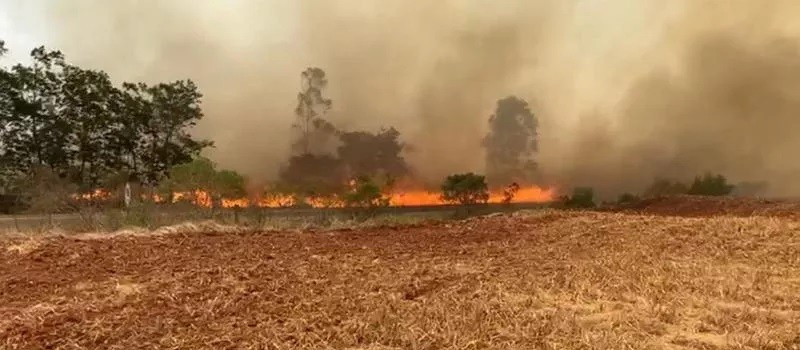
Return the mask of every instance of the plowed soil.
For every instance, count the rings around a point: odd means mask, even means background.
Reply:
[[[613,213],[542,211],[412,227],[309,233],[213,233],[136,236],[5,239],[0,254],[0,348],[5,349],[600,349],[800,349],[800,222],[788,217],[687,217]]]

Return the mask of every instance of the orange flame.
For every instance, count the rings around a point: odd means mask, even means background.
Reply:
[[[448,204],[440,198],[440,193],[422,190],[398,190],[387,194],[391,206],[431,206]],[[243,208],[253,206],[269,208],[288,207],[295,205],[295,198],[286,194],[273,194],[267,197],[252,199],[244,198],[222,199],[221,206],[226,208],[239,207]],[[547,189],[536,186],[526,186],[519,189],[511,200],[510,203],[544,203],[554,200],[556,193],[554,188]],[[344,203],[336,197],[320,197],[316,198],[305,198],[306,203],[312,207],[317,208],[343,207]],[[488,203],[506,203],[506,193],[502,190],[490,191]],[[210,206],[212,201],[203,199],[199,204],[205,206]],[[206,195],[197,195],[196,198],[210,198]],[[181,196],[173,196],[177,199]]]
[[[107,200],[111,198],[111,193],[103,189],[96,189],[92,191],[87,193],[74,194],[70,196],[75,200],[84,200],[88,201],[103,200]]]
[[[448,204],[440,198],[441,193],[417,189],[406,189],[393,191],[387,195],[391,206],[432,206]],[[296,205],[296,198],[291,195],[274,193],[256,198],[224,198],[220,200],[220,205],[225,208],[241,207],[239,208],[254,207],[273,208],[290,207]],[[515,191],[510,203],[542,203],[552,201],[556,194],[555,189],[551,188],[546,189],[536,186],[525,186]],[[183,202],[188,202],[194,205],[205,207],[212,207],[213,201],[212,197],[207,191],[198,190],[187,192],[172,192],[172,203]],[[335,208],[344,206],[343,201],[336,197],[315,197],[311,198],[304,198],[305,203],[314,208]],[[101,189],[86,193],[73,195],[74,199],[93,200],[106,200],[111,198],[111,193]],[[507,199],[507,192],[501,189],[490,191],[488,203],[505,203]],[[151,199],[157,202],[167,202],[166,198],[153,194]],[[148,196],[143,196],[144,200]]]

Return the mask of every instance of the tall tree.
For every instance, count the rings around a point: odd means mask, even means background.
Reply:
[[[371,133],[362,131],[344,132],[339,135],[341,143],[337,151],[338,155],[350,178],[365,176],[369,177],[383,174],[395,177],[400,177],[409,174],[409,167],[401,153],[405,146],[399,139],[400,134],[395,128],[383,129],[377,133]]]
[[[104,179],[122,174],[134,175],[142,182],[155,183],[166,176],[167,170],[173,165],[191,161],[204,147],[212,146],[210,141],[193,139],[190,130],[203,116],[200,104],[202,96],[193,82],[187,80],[151,86],[127,83],[120,89],[115,87],[106,72],[85,69],[66,63],[62,54],[39,47],[31,51],[33,65],[15,65],[10,70],[0,69],[0,170],[4,179],[13,178],[31,173],[31,169],[45,167],[55,176],[69,180],[84,190],[104,185]]]
[[[285,167],[281,169],[279,176],[283,185],[291,192],[300,195],[310,197],[327,196],[340,193],[345,190],[346,186],[348,180],[342,170],[341,163],[339,159],[327,154],[319,155],[308,153],[306,154],[292,156]]]
[[[15,84],[13,80],[14,76],[2,66],[0,66],[0,193],[4,192],[11,184],[12,175],[10,172],[11,168],[6,160],[4,141],[5,129],[5,123],[10,120],[13,113],[13,96],[12,89]],[[5,42],[0,39],[0,59],[8,52],[5,46]]]
[[[311,67],[301,73],[301,90],[297,96],[297,105],[295,109],[297,120],[292,126],[300,132],[299,140],[293,146],[296,152],[303,154],[314,152],[314,134],[321,131],[323,136],[331,134],[335,129],[330,129],[331,125],[322,119],[323,115],[332,107],[332,100],[323,97],[323,91],[327,86],[328,83],[325,71],[319,68]]]
[[[538,121],[530,109],[527,102],[520,98],[514,96],[510,96],[498,101],[495,113],[489,119],[489,132],[483,141],[486,152],[486,164],[487,178],[490,183],[497,185],[506,185],[513,182],[526,183],[536,180],[537,170],[537,165],[534,158],[538,148]]]
[[[145,101],[149,104],[146,108],[149,113],[142,115],[143,134],[142,138],[142,161],[141,180],[151,183],[155,183],[165,176],[171,165],[189,162],[203,149],[213,145],[212,141],[204,140],[195,140],[188,131],[204,116],[200,107],[202,95],[191,80],[163,83],[146,88]]]
[[[59,176],[67,176],[70,164],[69,123],[61,114],[63,55],[57,51],[48,51],[42,47],[33,50],[31,54],[34,62],[32,66],[15,65],[10,73],[14,76],[7,81],[10,85],[10,98],[12,105],[12,112],[4,115],[2,137],[4,162],[14,172],[25,173],[35,166],[46,166]]]
[[[119,91],[114,87],[106,73],[101,71],[85,70],[75,66],[68,65],[63,68],[63,79],[62,114],[69,124],[71,136],[69,140],[73,149],[72,179],[83,186],[85,191],[99,186],[101,180],[121,166],[121,162],[118,151],[114,147],[112,134],[121,130],[115,118],[119,110],[118,105],[120,101]]]

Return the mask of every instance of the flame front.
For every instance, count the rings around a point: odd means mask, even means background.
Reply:
[[[448,204],[440,198],[440,193],[423,190],[401,190],[387,194],[391,206],[432,206]],[[256,198],[225,198],[220,201],[222,207],[228,208],[239,207],[243,208],[251,206],[269,208],[291,207],[298,203],[293,196],[286,194],[270,194],[272,195]],[[510,203],[543,203],[551,201],[555,198],[555,190],[542,188],[537,186],[527,186],[519,189],[511,200]],[[205,191],[196,191],[192,197],[190,193],[173,193],[174,202],[194,197],[194,204],[208,207],[212,205],[211,197]],[[344,203],[339,198],[333,197],[304,198],[307,204],[315,208],[328,208],[343,207]],[[502,190],[490,191],[488,203],[505,203],[507,198],[506,193]]]
[[[405,190],[396,190],[386,195],[391,206],[401,207],[406,206],[434,206],[448,204],[441,199],[441,193],[417,189],[407,189]],[[238,207],[243,208],[249,207],[278,208],[295,206],[297,200],[293,195],[272,193],[264,196],[253,198],[222,198],[219,202],[221,207],[228,208]],[[536,186],[525,186],[515,191],[510,203],[542,203],[552,201],[555,197],[555,189],[547,189]],[[195,205],[205,207],[213,207],[213,198],[208,192],[201,190],[186,192],[172,192],[172,203],[187,202]],[[303,199],[312,208],[328,208],[345,207],[343,201],[336,197],[316,197]],[[89,193],[72,195],[74,199],[91,200],[109,200],[113,196],[110,192],[98,189]],[[506,203],[508,198],[506,191],[502,190],[495,190],[490,192],[488,203]],[[158,195],[152,195],[152,200],[163,203],[169,200]],[[141,198],[147,199],[147,195]]]

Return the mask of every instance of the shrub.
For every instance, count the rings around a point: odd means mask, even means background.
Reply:
[[[562,203],[564,207],[569,208],[593,208],[597,205],[594,202],[594,192],[592,188],[586,187],[575,187],[571,196],[566,196],[562,197]]]
[[[687,193],[693,195],[716,196],[723,196],[731,194],[735,186],[728,184],[727,179],[722,175],[714,175],[710,173],[706,173],[702,176],[696,176]]]
[[[628,205],[638,203],[642,199],[636,195],[629,193],[623,193],[618,197],[617,204],[620,205]]]
[[[678,195],[687,193],[688,187],[684,184],[678,181],[669,180],[669,179],[658,178],[644,191],[644,196],[648,198],[653,198]]]
[[[384,207],[389,205],[389,198],[384,195],[381,186],[371,179],[367,177],[360,177],[355,180],[353,189],[344,195],[344,204],[349,207],[362,207],[366,208],[377,207]]]
[[[441,199],[448,203],[456,203],[464,205],[482,203],[488,202],[489,196],[488,186],[486,182],[485,176],[475,174],[471,173],[457,174],[451,175],[447,177],[441,186]]]
[[[212,207],[219,206],[222,198],[239,198],[245,196],[245,178],[236,172],[228,170],[217,170],[216,164],[207,158],[199,157],[188,163],[181,164],[171,167],[168,173],[169,177],[161,183],[160,188],[162,196],[169,199],[176,192],[186,194],[182,199],[194,204],[211,205]]]
[[[52,214],[76,209],[74,196],[77,191],[77,186],[73,185],[66,179],[60,176],[47,167],[42,166],[33,168],[31,173],[16,180],[16,187],[21,195],[20,200],[29,212],[47,214],[51,218]]]

